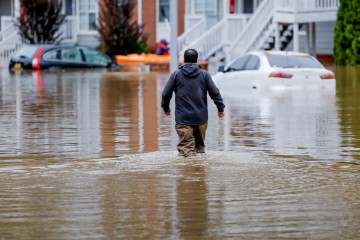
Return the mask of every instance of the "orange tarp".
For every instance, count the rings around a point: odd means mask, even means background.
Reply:
[[[142,53],[144,54],[135,54],[121,55],[117,55],[115,56],[116,62],[120,65],[133,64],[137,64],[156,63],[170,63],[170,55],[162,55],[150,54],[146,54]]]

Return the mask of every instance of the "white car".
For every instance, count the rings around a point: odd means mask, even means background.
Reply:
[[[269,89],[273,90],[278,89],[300,89],[323,88],[331,88],[335,89],[336,82],[335,75],[332,71],[325,69],[321,63],[309,54],[298,52],[276,51],[255,51],[244,54],[233,61],[226,67],[220,66],[218,72],[213,77],[214,82],[224,94],[229,93],[233,95],[239,94],[239,91],[253,89]]]

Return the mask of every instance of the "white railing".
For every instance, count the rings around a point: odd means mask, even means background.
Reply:
[[[10,24],[12,25],[9,25],[4,29],[1,31],[0,32],[0,42],[6,39],[6,38],[17,30],[16,26],[14,24]]]
[[[254,44],[259,36],[264,31],[271,21],[275,11],[275,0],[263,0],[241,33],[237,37],[234,42],[229,48],[226,55],[226,63],[230,62],[236,57],[250,50],[250,49]]]
[[[247,16],[243,15],[239,15],[237,16],[230,16],[225,18],[219,22],[211,28],[204,34],[189,45],[188,48],[193,48],[198,50],[199,60],[206,60],[217,51],[222,48],[231,43],[242,30],[246,24]],[[182,56],[182,51],[179,55]]]
[[[7,58],[11,56],[12,54],[23,46],[23,43],[20,36],[17,31],[15,31],[9,35],[4,39],[0,42],[0,57],[3,58]]]
[[[302,1],[296,0],[276,0],[276,7],[278,11],[283,12],[295,13],[314,12],[332,10],[337,10],[340,4],[340,0],[300,0]]]
[[[10,56],[16,51],[20,48],[21,48],[23,44],[20,37],[17,32],[17,28],[13,22],[13,19],[8,18],[10,19],[6,19],[6,23],[7,27],[3,29],[0,33],[0,57],[4,59],[6,59]],[[5,22],[2,18],[2,23],[3,27],[5,25],[4,22]]]
[[[4,31],[5,29],[11,25],[13,25],[13,18],[10,16],[4,16],[0,17],[1,30],[0,32]]]
[[[191,18],[191,20],[194,24],[185,32],[177,38],[178,50],[180,52],[184,51],[189,45],[197,39],[198,39],[203,35],[206,30],[206,25],[205,16],[201,16],[197,18]]]
[[[258,50],[263,49],[266,43],[272,35],[273,37],[276,29],[276,24],[272,19],[261,33],[260,36],[258,36],[253,44],[249,50]]]
[[[196,15],[185,15],[185,29],[189,29],[190,28],[196,24],[201,21],[206,21],[206,16],[204,15],[198,14],[194,14]]]

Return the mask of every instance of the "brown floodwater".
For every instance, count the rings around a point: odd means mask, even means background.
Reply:
[[[168,77],[168,73],[152,73],[110,72],[99,70],[10,74],[4,68],[0,72],[0,239],[360,239],[360,68],[336,68],[337,80],[336,89],[302,90],[262,92],[254,90],[235,99],[224,96],[226,107],[225,117],[218,120],[215,107],[209,101],[209,125],[206,142],[207,153],[189,159],[178,157],[176,151],[177,137],[174,127],[174,116],[164,117],[160,107],[161,93]]]

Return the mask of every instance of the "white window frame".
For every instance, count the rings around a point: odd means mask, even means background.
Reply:
[[[215,0],[194,0],[194,13],[197,14],[215,15],[217,15],[218,8],[217,4],[219,3]],[[212,8],[208,7],[210,6],[213,5],[213,7]],[[213,3],[210,4],[208,3],[212,1]],[[202,9],[198,7],[203,7]]]
[[[170,19],[170,16],[163,21],[160,21],[160,1],[162,0],[157,0],[157,22],[164,23],[168,22],[170,21],[169,17]],[[172,0],[168,0],[169,6],[169,15],[170,13],[170,1]]]
[[[77,0],[76,12],[78,20],[78,27],[79,33],[84,34],[95,35],[99,34],[97,30],[89,30],[89,28],[85,29],[81,29],[81,14],[85,13],[88,17],[90,13],[95,13],[95,21],[98,22],[99,20],[99,2],[100,1],[96,0],[95,9],[93,10],[81,10],[80,7],[80,2],[86,2],[88,3],[92,0],[79,0],[78,2]],[[89,24],[90,23],[87,23],[87,28]]]

